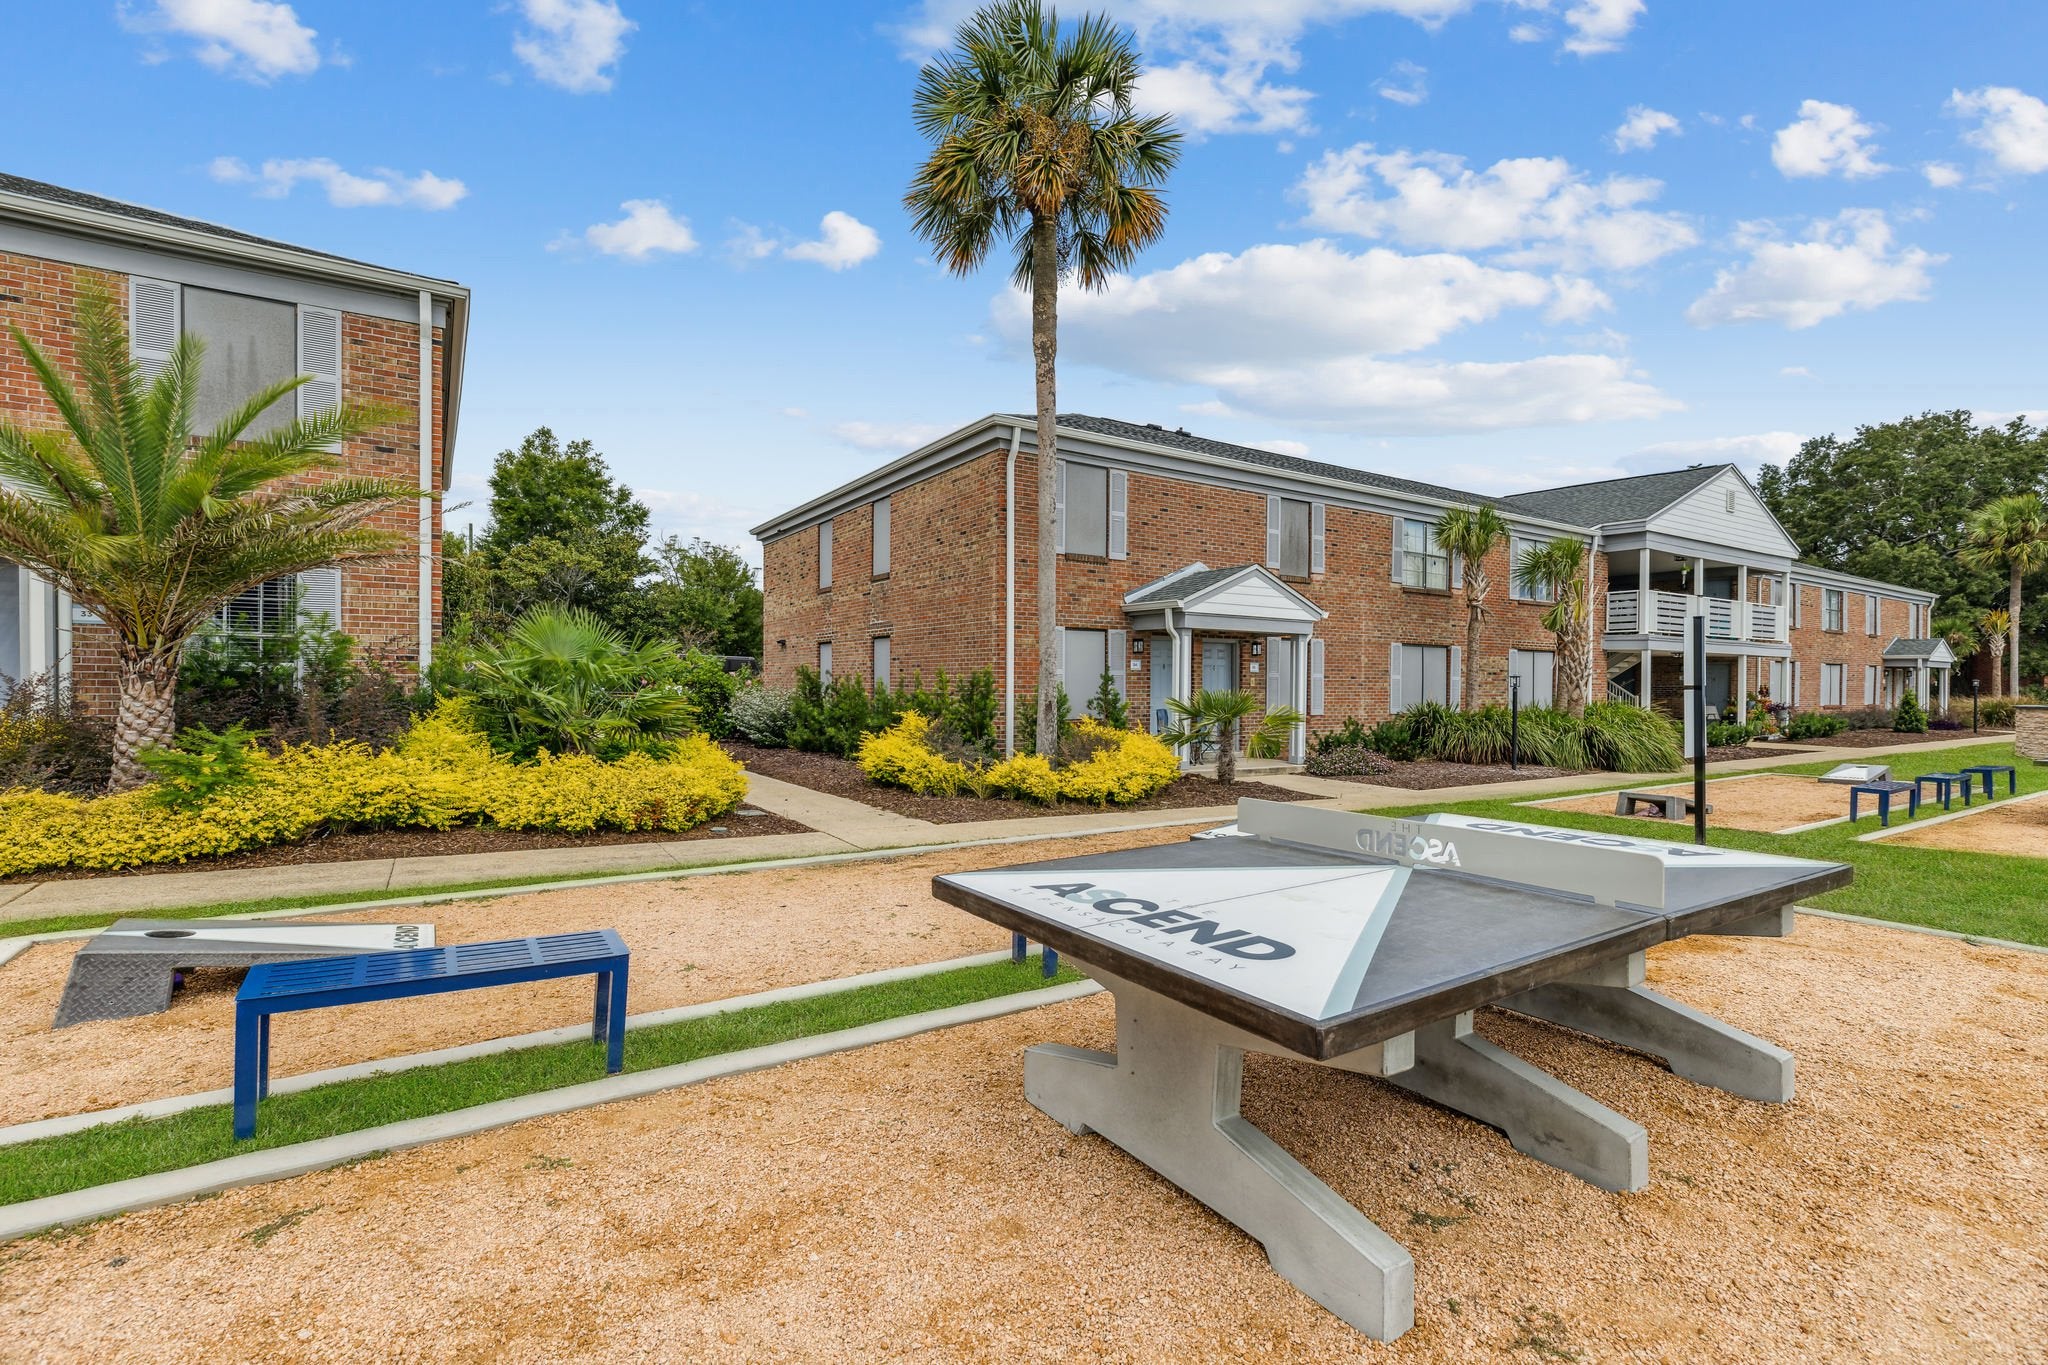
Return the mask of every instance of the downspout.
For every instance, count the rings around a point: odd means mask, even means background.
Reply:
[[[1585,591],[1587,595],[1585,628],[1584,689],[1583,701],[1592,703],[1594,676],[1593,665],[1596,613],[1606,605],[1594,599],[1593,590],[1601,542],[1601,528],[1595,526],[1589,546]],[[1606,680],[1603,676],[1601,681],[1603,701],[1605,700]]]
[[[1168,606],[1163,610],[1164,624],[1171,643],[1172,657],[1171,663],[1172,675],[1169,681],[1169,696],[1184,699],[1180,684],[1181,670],[1186,662],[1182,636],[1174,623],[1174,607]],[[1189,767],[1189,754],[1184,750],[1180,756],[1182,769]]]
[[[1005,509],[1006,556],[1005,561],[1004,736],[1005,758],[1015,755],[1015,536],[1016,528],[1015,505],[1015,476],[1022,431],[1021,426],[1014,426],[1006,460]]]
[[[433,297],[430,291],[422,290],[418,293],[419,315],[419,485],[423,493],[419,501],[418,634],[418,669],[424,680],[432,663],[434,613],[432,592],[434,552],[433,534],[434,474]]]

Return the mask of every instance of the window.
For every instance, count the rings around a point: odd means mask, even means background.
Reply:
[[[1063,510],[1063,552],[1068,554],[1107,557],[1109,549],[1109,470],[1105,467],[1063,462],[1064,503]]]
[[[818,525],[818,586],[821,591],[831,588],[833,572],[833,521],[827,520]]]
[[[1280,532],[1278,570],[1283,577],[1304,578],[1310,575],[1311,504],[1304,500],[1282,498],[1278,500]]]
[[[1543,549],[1544,542],[1521,536],[1513,536],[1510,541],[1510,589],[1512,597],[1518,600],[1548,602],[1555,601],[1555,592],[1551,586],[1543,583],[1523,584],[1519,577],[1519,567],[1525,555]]]
[[[832,643],[828,641],[820,641],[818,647],[818,671],[821,681],[827,685],[832,681]]]
[[[872,506],[873,532],[872,575],[879,577],[890,573],[891,502],[887,497],[876,501]]]
[[[1554,703],[1555,655],[1553,651],[1511,650],[1509,656],[1509,676],[1520,678],[1519,701],[1521,706],[1551,707]]]
[[[288,575],[253,586],[216,608],[212,619],[215,626],[225,634],[244,640],[259,641],[289,633],[294,623],[295,577]]]
[[[1823,631],[1841,633],[1844,629],[1844,594],[1841,590],[1825,589],[1823,593]]]
[[[871,679],[876,685],[887,686],[891,679],[891,638],[887,636],[873,637],[871,644]]]
[[[1434,702],[1445,705],[1454,705],[1453,660],[1456,650],[1450,647],[1406,645],[1394,646],[1400,663],[1390,689],[1391,710],[1398,712],[1420,702]]]
[[[1067,629],[1062,632],[1062,679],[1073,715],[1085,714],[1088,700],[1098,691],[1102,674],[1108,666],[1108,632],[1103,630]]]
[[[1819,705],[1824,707],[1844,705],[1844,665],[1837,663],[1822,663],[1821,668]]]
[[[1434,524],[1423,520],[1403,519],[1398,523],[1400,539],[1396,556],[1399,563],[1399,580],[1405,587],[1427,589],[1448,590],[1450,586],[1450,558],[1438,543]]]
[[[187,286],[183,288],[183,330],[205,343],[205,354],[193,416],[194,430],[208,431],[263,388],[298,375],[298,311],[292,304]],[[257,438],[284,427],[295,417],[295,398],[288,396],[269,406],[246,430],[247,437]]]

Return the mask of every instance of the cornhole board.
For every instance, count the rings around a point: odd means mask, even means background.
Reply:
[[[1888,764],[1841,764],[1820,777],[1818,781],[1847,785],[1857,785],[1891,780],[1891,771]]]
[[[207,967],[244,968],[264,964],[435,946],[434,925],[417,923],[255,922],[216,919],[190,920],[123,919],[87,941],[76,953],[52,1026],[59,1029],[83,1022],[138,1017],[169,1008],[177,970]]]
[[[1639,1190],[1648,1182],[1647,1133],[1638,1125],[1473,1033],[1473,1011],[1495,1004],[1662,1057],[1679,1076],[1766,1103],[1792,1097],[1792,1055],[1643,987],[1645,949],[1693,933],[1782,937],[1797,899],[1849,883],[1845,865],[1447,814],[1411,822],[1245,799],[1236,824],[1183,842],[934,878],[936,897],[1055,948],[1116,995],[1117,1052],[1110,1054],[1047,1044],[1025,1052],[1025,1098],[1072,1131],[1103,1136],[1262,1243],[1276,1271],[1367,1336],[1390,1341],[1413,1324],[1413,1264],[1406,1251],[1239,1114],[1243,1052],[1251,1050],[1379,1077],[1500,1130],[1516,1149],[1610,1190]]]

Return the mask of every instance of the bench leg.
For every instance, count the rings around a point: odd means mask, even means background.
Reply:
[[[1047,979],[1053,978],[1059,972],[1059,958],[1058,951],[1046,946],[1043,950],[1042,961],[1042,976]]]
[[[1850,821],[1853,825],[1858,820],[1858,807],[1859,795],[1853,788],[1850,793],[1850,808],[1849,817]]]
[[[267,1013],[260,1016],[258,1031],[258,1083],[257,1096],[259,1100],[268,1097],[271,1066],[271,1034],[272,1016]]]
[[[609,1036],[609,1017],[611,972],[599,972],[594,975],[594,997],[591,1036],[593,1042],[606,1041]]]
[[[1879,814],[1882,828],[1888,828],[1889,820],[1889,809],[1891,798],[1890,793],[1883,793],[1878,798]]]
[[[608,1074],[618,1074],[623,1068],[623,1053],[627,1012],[628,973],[623,963],[619,968],[604,974],[600,979],[608,995],[606,1010],[608,1027],[606,1037]]]
[[[255,1134],[257,1102],[259,1097],[261,1057],[261,1026],[268,1018],[238,1008],[235,1025],[233,1096],[233,1136],[238,1141],[252,1138]]]
[[[1791,1053],[1646,988],[1553,984],[1506,998],[1500,1006],[1664,1058],[1675,1075],[1760,1102],[1789,1102],[1794,1092],[1794,1059]]]
[[[1026,960],[1028,947],[1026,935],[1020,933],[1013,933],[1011,937],[1011,961],[1013,965],[1022,966]]]

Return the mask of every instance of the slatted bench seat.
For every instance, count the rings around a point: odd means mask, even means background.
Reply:
[[[238,1140],[254,1137],[257,1102],[268,1094],[270,1019],[275,1014],[585,975],[596,977],[592,1040],[607,1043],[607,1073],[622,1071],[629,951],[617,932],[609,929],[254,966],[237,994],[233,1096],[234,1136]]]
[[[1681,793],[1666,793],[1626,790],[1616,794],[1615,815],[1634,816],[1640,807],[1648,807],[1661,818],[1675,820],[1687,818],[1693,813],[1693,798]],[[1706,809],[1710,815],[1713,809],[1710,805]]]

